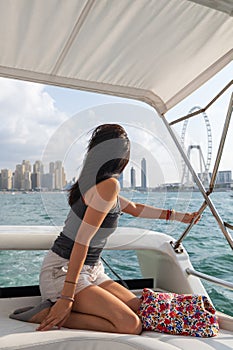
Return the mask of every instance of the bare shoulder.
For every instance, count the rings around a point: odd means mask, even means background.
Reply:
[[[96,188],[99,194],[103,199],[108,200],[113,200],[113,198],[117,196],[120,190],[120,185],[117,179],[113,178],[109,178],[105,180],[96,185]]]
[[[98,201],[99,204],[102,201],[112,202],[114,203],[115,202],[120,190],[120,185],[117,179],[113,178],[109,178],[107,179],[102,181],[88,190],[84,197],[86,205],[90,205],[94,201]]]

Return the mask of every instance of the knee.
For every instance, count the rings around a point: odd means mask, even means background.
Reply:
[[[134,324],[131,329],[131,334],[133,334],[137,335],[141,334],[142,330],[142,324],[139,318],[136,315],[136,319],[134,323]]]
[[[142,331],[142,326],[141,322],[139,318],[136,314],[134,314],[125,318],[123,323],[119,326],[119,333],[123,333],[130,334],[139,335]]]

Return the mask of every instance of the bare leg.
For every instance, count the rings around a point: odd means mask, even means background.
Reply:
[[[66,322],[64,323],[63,327],[74,329],[92,330],[96,330],[96,324],[98,324],[98,331],[106,331],[106,329],[109,329],[109,332],[115,332],[116,330],[111,322],[103,318],[92,315],[84,314],[75,312],[71,312],[70,316]],[[29,320],[29,322],[34,323],[41,323],[46,316],[48,315],[50,308],[49,308],[40,312],[34,316]]]
[[[107,290],[98,286],[91,286],[86,288],[77,294],[73,307],[73,310],[79,314],[72,313],[72,315],[66,322],[64,326],[71,328],[82,329],[91,329],[91,330],[122,333],[139,334],[141,333],[141,323],[139,318],[132,309],[121,300]],[[136,298],[131,292],[130,298]]]
[[[109,332],[116,332],[116,330],[113,324],[109,321],[103,318],[97,316],[79,313],[77,312],[71,312],[70,316],[66,322],[64,323],[63,327],[75,329],[82,329],[95,330],[96,332],[96,326],[98,323],[98,331],[103,331],[104,332],[108,329]],[[37,314],[30,319],[29,322],[34,323],[41,323],[48,314],[49,312],[49,308],[47,309],[42,311]]]
[[[106,319],[93,315],[74,312],[72,312],[70,316],[63,326],[64,327],[74,329],[90,330],[108,332],[117,332],[116,328],[115,327],[111,322]]]
[[[111,280],[105,282],[98,286],[106,290],[115,296],[122,301],[135,312],[137,312],[140,306],[141,302],[139,298],[129,290],[124,287],[118,283]]]
[[[103,288],[96,286],[89,286],[76,295],[73,307],[73,311],[70,316],[66,321],[63,326],[68,328],[77,329],[82,329],[100,331],[120,333],[139,334],[141,333],[141,323],[138,317],[131,308],[118,298]],[[42,310],[42,311],[31,318],[29,322],[36,323],[41,323],[44,318],[46,317],[49,312],[49,308]],[[135,297],[133,294],[133,300]],[[129,300],[132,296],[131,294]]]
[[[76,295],[73,307],[73,311],[70,316],[66,321],[63,326],[68,328],[93,330],[111,332],[136,334],[140,334],[141,330],[141,323],[138,317],[135,313],[138,309],[140,305],[140,300],[131,292],[114,281],[107,281],[99,286],[91,286],[84,289]],[[46,308],[31,318],[28,322],[39,323],[48,315],[50,308]]]

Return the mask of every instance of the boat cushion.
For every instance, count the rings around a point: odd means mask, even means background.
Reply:
[[[63,329],[59,330],[53,330],[45,332],[40,332],[36,331],[37,325],[20,321],[9,319],[8,315],[18,307],[34,305],[40,300],[38,296],[31,298],[24,298],[0,299],[0,350],[7,350],[25,349],[30,350],[74,350],[78,349],[87,350],[145,350],[194,350],[198,349],[205,350],[228,350],[233,349],[233,333],[231,332],[220,330],[219,335],[213,338],[199,338],[183,336],[171,335],[148,331],[144,331],[141,335],[118,334],[99,332]]]

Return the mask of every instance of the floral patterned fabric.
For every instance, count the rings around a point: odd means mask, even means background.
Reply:
[[[211,337],[217,335],[219,328],[216,315],[216,311],[206,296],[200,295],[191,295],[155,292],[152,290],[145,288],[143,291],[141,298],[141,305],[138,311],[138,314],[142,322],[143,328],[144,330],[155,331],[177,335],[186,335],[200,337]]]

